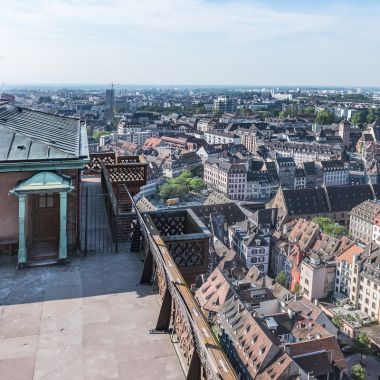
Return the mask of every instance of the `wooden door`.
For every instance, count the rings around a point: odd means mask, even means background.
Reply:
[[[32,239],[33,243],[53,241],[58,242],[59,238],[59,194],[36,194],[34,197],[32,219],[33,217]]]

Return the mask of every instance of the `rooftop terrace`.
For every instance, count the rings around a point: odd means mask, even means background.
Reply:
[[[0,267],[0,378],[6,380],[73,379],[181,379],[185,378],[169,335],[150,335],[149,330],[156,322],[159,312],[158,297],[150,286],[139,285],[142,268],[142,263],[137,255],[129,253],[99,254],[82,258],[72,258],[71,265],[63,266],[37,267],[19,271],[15,270],[15,262],[2,263]]]

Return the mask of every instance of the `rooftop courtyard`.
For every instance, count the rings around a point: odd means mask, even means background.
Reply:
[[[39,267],[15,271],[16,261],[1,262],[0,269],[0,376],[1,380],[78,379],[172,379],[183,379],[184,375],[169,335],[163,334],[150,335],[148,330],[155,326],[159,312],[158,297],[150,286],[139,285],[143,265],[138,255],[129,253],[99,254],[81,258],[72,256],[70,265]]]

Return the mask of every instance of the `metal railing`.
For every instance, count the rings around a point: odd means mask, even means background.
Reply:
[[[131,198],[133,209],[137,216],[145,240],[145,244],[148,244],[153,256],[156,266],[163,268],[168,289],[176,306],[174,309],[179,309],[186,319],[185,323],[190,326],[194,343],[194,347],[199,357],[206,379],[213,379],[238,380],[235,372],[213,334],[211,329],[175,262],[169,252],[157,229],[153,225],[148,226],[145,221],[142,215],[137,208],[134,200],[126,187],[126,190]]]

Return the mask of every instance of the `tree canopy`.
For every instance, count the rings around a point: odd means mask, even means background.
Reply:
[[[356,338],[354,342],[354,347],[356,352],[360,353],[361,357],[362,357],[363,353],[365,355],[370,353],[371,351],[370,349],[371,345],[368,337],[366,333],[362,332]]]
[[[296,282],[292,290],[292,291],[294,294],[298,294],[301,290],[301,286],[300,286],[299,282]]]
[[[361,110],[359,111],[354,113],[351,118],[351,122],[355,125],[357,125],[361,126],[365,123],[367,119],[367,115],[368,111],[366,110]]]
[[[287,281],[285,273],[282,271],[278,273],[275,279],[275,282],[281,285],[286,287],[287,285]]]
[[[380,109],[370,108],[368,109],[367,118],[367,122],[370,123],[374,122],[377,118],[380,118]]]
[[[352,376],[354,380],[365,380],[366,378],[366,372],[363,366],[359,363],[356,363],[352,368]]]
[[[318,113],[315,120],[317,124],[327,125],[333,123],[335,118],[334,119],[334,114],[326,110],[322,110],[318,112]]]
[[[339,238],[343,236],[348,234],[348,233],[347,229],[343,226],[336,223],[332,220],[330,218],[324,217],[315,217],[311,220],[315,223],[319,225],[322,231],[323,232],[329,235]]]
[[[93,133],[93,137],[95,140],[95,141],[99,142],[101,136],[108,134],[110,132],[104,131],[100,131],[98,130]]]
[[[194,177],[190,171],[183,171],[180,175],[174,178],[170,179],[160,186],[159,190],[159,194],[160,198],[164,201],[171,198],[179,198],[181,201],[186,200],[190,192],[191,191],[198,192],[206,187],[203,181],[200,177]]]
[[[339,330],[343,325],[343,324],[342,320],[338,315],[337,317],[336,315],[332,317],[332,322]]]

